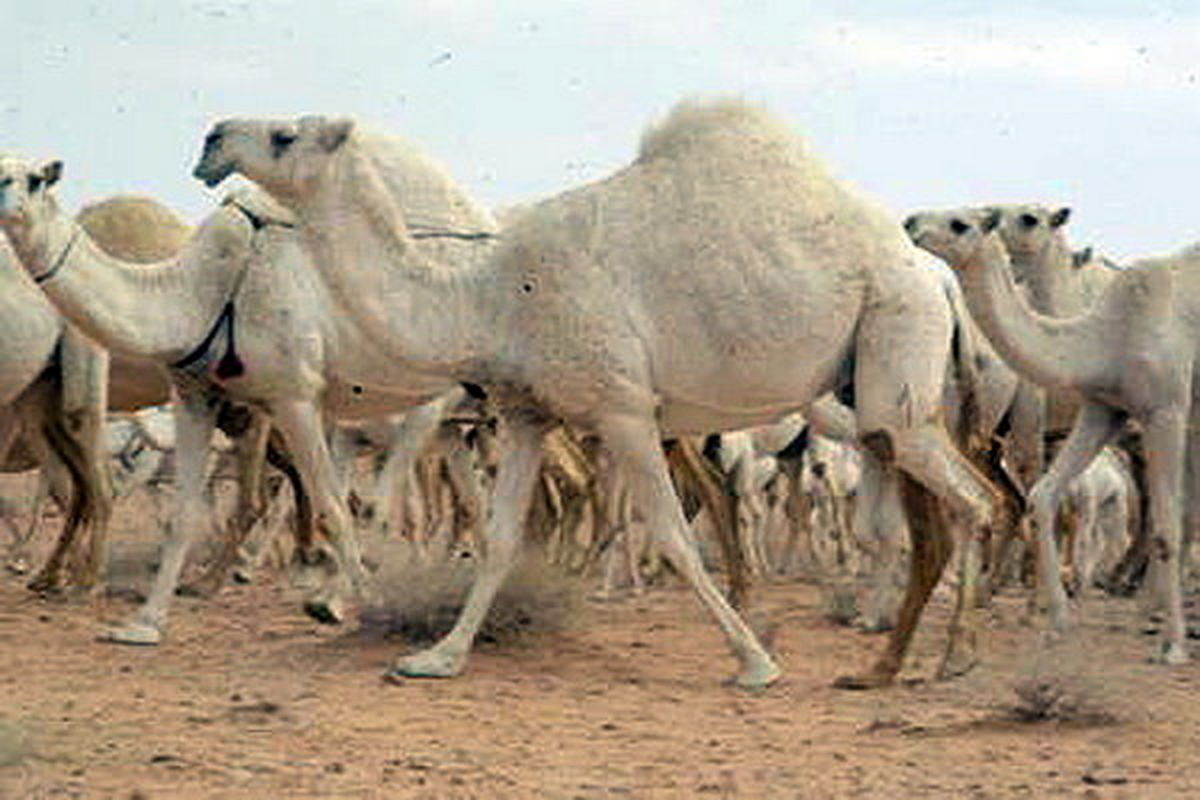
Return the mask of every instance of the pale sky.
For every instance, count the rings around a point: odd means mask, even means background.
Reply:
[[[0,150],[67,161],[62,196],[69,208],[115,192],[148,192],[196,221],[212,207],[214,197],[188,176],[209,123],[229,115],[353,114],[373,128],[405,136],[441,161],[480,201],[491,206],[530,201],[607,174],[632,159],[643,127],[690,94],[740,94],[765,105],[803,134],[834,170],[900,216],[913,208],[999,201],[1042,201],[1072,205],[1071,239],[1119,257],[1167,251],[1200,239],[1200,205],[1194,191],[1200,167],[1200,3],[1188,2],[1118,3],[1104,0],[969,2],[704,2],[696,0],[617,2],[442,0],[383,1],[149,0],[0,0],[9,76],[0,95]]]

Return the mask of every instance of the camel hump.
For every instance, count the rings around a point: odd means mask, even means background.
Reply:
[[[650,127],[643,135],[639,149],[638,159],[643,162],[661,158],[683,157],[697,147],[710,148],[718,141],[728,142],[732,147],[747,148],[754,139],[763,142],[776,141],[794,146],[801,141],[798,136],[766,111],[742,99],[734,97],[720,97],[715,99],[690,98],[678,103],[661,122]]]
[[[128,262],[147,263],[160,261],[176,256],[192,233],[191,229],[174,211],[152,198],[135,195],[118,195],[86,205],[77,215],[77,220],[96,244],[112,256]]]
[[[221,206],[236,205],[265,223],[287,226],[295,226],[297,222],[295,215],[272,197],[264,190],[255,185],[244,185],[229,191],[221,200]]]

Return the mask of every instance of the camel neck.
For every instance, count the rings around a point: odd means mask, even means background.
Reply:
[[[1023,275],[1029,292],[1029,298],[1034,310],[1055,317],[1070,317],[1081,313],[1085,309],[1069,246],[1061,234],[1056,234],[1048,239],[1043,247],[1035,253],[1012,253],[1011,258],[1013,274]]]
[[[976,250],[959,266],[964,294],[971,314],[1000,355],[1022,376],[1047,388],[1079,388],[1085,381],[1091,365],[1084,354],[1088,326],[1083,318],[1061,319],[1047,317],[1037,313],[1016,286],[1007,254],[998,236],[993,234],[984,238]]]
[[[193,259],[182,265],[180,257],[150,264],[129,264],[108,254],[74,221],[59,214],[31,236],[39,245],[17,249],[27,271],[38,281],[47,297],[67,320],[105,348],[138,358],[167,361],[179,358],[200,341],[229,293],[236,266],[219,257]],[[184,252],[193,250],[191,243]]]
[[[294,208],[301,222],[300,229],[312,253],[314,264],[336,306],[342,340],[359,340],[385,352],[409,370],[428,376],[443,376],[450,380],[468,379],[489,348],[485,323],[490,303],[484,255],[492,246],[488,237],[467,243],[478,251],[468,263],[444,264],[425,256],[407,225],[403,213],[378,176],[362,157],[349,159],[327,184]],[[455,231],[459,240],[471,231]]]

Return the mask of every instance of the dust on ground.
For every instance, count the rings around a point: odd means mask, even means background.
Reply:
[[[0,580],[0,798],[515,798],[1188,797],[1200,794],[1200,666],[1165,668],[1146,663],[1152,646],[1135,601],[1094,597],[1083,602],[1080,632],[1045,656],[1018,594],[1001,597],[987,614],[982,665],[964,679],[928,682],[940,655],[950,603],[943,589],[930,608],[900,686],[875,693],[845,693],[829,687],[834,676],[866,667],[884,642],[829,623],[818,590],[802,583],[777,583],[756,590],[752,616],[770,635],[786,676],[769,690],[752,694],[723,684],[735,667],[718,632],[686,589],[670,586],[618,602],[585,601],[570,628],[477,647],[464,677],[387,685],[380,674],[407,645],[370,627],[325,628],[304,618],[284,577],[266,572],[257,585],[228,587],[212,600],[178,597],[167,642],[158,648],[128,648],[95,641],[100,624],[130,612],[128,599],[38,599],[13,575]],[[1014,687],[1043,677],[1053,669],[1071,701],[1040,717],[1025,713]],[[120,508],[126,540],[140,518]]]

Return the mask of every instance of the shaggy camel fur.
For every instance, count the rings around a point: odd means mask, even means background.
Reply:
[[[1070,319],[1048,318],[1033,311],[1017,289],[1004,243],[996,233],[1003,215],[997,210],[918,212],[904,222],[913,241],[944,259],[959,275],[973,316],[1005,359],[1022,375],[1046,388],[1077,391],[1084,404],[1061,451],[1029,495],[1037,537],[1040,585],[1048,597],[1051,626],[1058,631],[1067,627],[1067,601],[1059,576],[1059,560],[1052,527],[1056,505],[1071,482],[1120,431],[1128,417],[1142,425],[1150,499],[1150,519],[1155,555],[1162,567],[1161,598],[1168,617],[1160,659],[1171,664],[1187,661],[1179,563],[1184,497],[1193,502],[1200,493],[1185,485],[1185,453],[1193,460],[1200,454],[1200,439],[1190,431],[1196,349],[1199,288],[1192,285],[1200,275],[1200,247],[1189,248],[1172,257],[1146,262],[1119,274],[1090,311]]]
[[[396,169],[394,144],[362,135],[350,120],[228,120],[211,129],[194,175],[212,185],[237,172],[260,184],[294,211],[340,329],[350,341],[369,341],[373,347],[353,364],[356,374],[429,390],[462,381],[482,387],[497,404],[504,445],[487,532],[487,554],[455,628],[431,649],[400,659],[392,676],[451,676],[461,672],[484,615],[513,563],[526,507],[538,475],[541,437],[557,418],[596,434],[629,477],[635,500],[666,553],[719,623],[740,663],[737,683],[756,687],[775,681],[780,669],[716,588],[687,539],[686,525],[657,443],[666,435],[698,434],[771,422],[806,406],[854,372],[858,428],[884,461],[898,470],[914,536],[913,572],[899,625],[875,668],[843,685],[877,687],[895,679],[918,617],[953,548],[937,498],[946,498],[982,525],[991,524],[996,492],[954,447],[938,417],[952,322],[923,259],[890,218],[831,178],[796,136],[760,110],[731,102],[685,103],[645,135],[636,162],[603,181],[557,196],[519,215],[492,258],[462,269],[442,269],[417,251],[420,220],[405,213],[403,199],[414,190]]]

